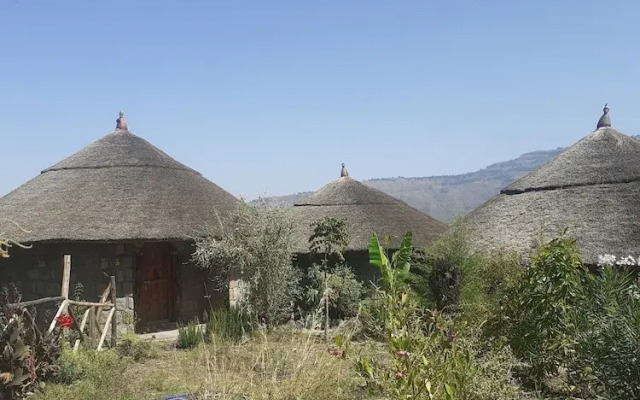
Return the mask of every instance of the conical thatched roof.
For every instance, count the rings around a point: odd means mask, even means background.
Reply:
[[[48,169],[0,199],[0,215],[3,220],[0,229],[9,238],[24,242],[81,240],[86,241],[161,240],[182,239],[206,229],[215,231],[236,207],[237,199],[193,170],[178,162],[145,140],[124,129],[118,129]],[[30,232],[25,233],[6,221],[14,222]]]
[[[424,247],[433,241],[447,229],[445,224],[411,207],[404,202],[349,177],[343,165],[340,178],[328,184],[293,207],[294,224],[295,250],[300,253],[308,253],[309,246],[308,239],[312,232],[310,224],[326,217],[345,218],[348,224],[350,239],[349,250],[368,250],[368,240],[374,232],[380,237],[389,236],[392,240],[391,245],[397,247],[403,236],[408,232],[412,232],[414,236],[414,246],[419,247]]]
[[[489,201],[466,216],[464,220],[470,239],[478,250],[509,249],[528,253],[539,238],[550,239],[568,228],[567,235],[578,240],[581,251],[587,262],[596,263],[599,254],[636,255],[640,254],[640,191],[640,141],[612,129],[605,109],[606,122],[598,122],[599,128],[579,141],[549,162],[515,182]]]

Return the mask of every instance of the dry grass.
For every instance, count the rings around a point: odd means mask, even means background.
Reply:
[[[234,345],[224,342],[204,344],[193,350],[184,351],[166,347],[157,352],[157,357],[136,363],[131,361],[124,363],[111,355],[103,362],[92,362],[91,366],[99,369],[86,377],[69,385],[56,384],[47,386],[43,393],[33,398],[38,400],[61,399],[79,400],[126,399],[163,399],[165,395],[190,393],[197,399],[306,399],[355,399],[364,397],[365,392],[359,387],[360,379],[354,371],[352,360],[338,358],[328,353],[327,347],[319,337],[289,332],[277,334],[256,333],[250,341],[240,345]]]

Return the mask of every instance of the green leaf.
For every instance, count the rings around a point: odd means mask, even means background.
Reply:
[[[381,269],[383,265],[386,260],[386,257],[382,248],[376,235],[374,234],[369,241],[369,262],[373,265],[380,269]]]
[[[450,384],[445,383],[445,389],[447,396],[447,398],[451,400],[455,399],[454,392],[453,388],[449,385]]]

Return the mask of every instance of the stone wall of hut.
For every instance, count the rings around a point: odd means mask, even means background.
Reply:
[[[35,245],[30,249],[13,248],[10,258],[0,260],[0,287],[11,284],[15,285],[21,294],[23,301],[60,295],[61,287],[64,255],[72,255],[72,265],[70,277],[70,298],[77,297],[86,301],[97,301],[109,283],[111,274],[116,277],[117,308],[116,318],[119,334],[134,332],[136,321],[134,297],[136,270],[136,255],[141,245],[135,243],[121,244],[97,243],[44,243]],[[189,321],[197,318],[202,319],[203,314],[212,306],[217,307],[225,304],[225,297],[207,284],[207,273],[199,270],[189,263],[192,248],[188,245],[178,244],[176,248],[176,281],[175,300],[177,321]],[[38,321],[45,324],[50,322],[56,310],[56,305],[48,307],[38,306],[37,313]],[[102,320],[106,319],[106,313],[102,313]]]

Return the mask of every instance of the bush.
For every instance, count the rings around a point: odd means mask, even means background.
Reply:
[[[429,277],[429,286],[432,294],[435,300],[436,309],[446,311],[455,311],[460,301],[461,289],[462,271],[461,267],[452,260],[447,258],[439,258],[434,261],[432,267]]]
[[[565,354],[571,351],[573,327],[571,321],[571,315],[580,309],[581,293],[587,271],[582,265],[575,241],[565,238],[558,238],[541,247],[532,256],[528,268],[515,285],[508,290],[501,303],[501,310],[488,325],[505,337],[516,355],[529,364],[532,377],[537,381],[541,381],[549,374],[556,374],[565,359]]]
[[[98,351],[94,350],[80,350],[74,354],[71,349],[65,348],[62,352],[59,361],[60,369],[60,373],[57,379],[60,383],[69,384],[79,381],[86,381],[98,384],[104,381],[108,381],[109,377],[117,377],[122,374],[128,364],[127,360],[119,356],[115,351],[111,350]]]
[[[513,359],[508,353],[490,352],[480,355],[473,345],[478,343],[477,336],[470,336],[476,340],[463,339],[464,333],[469,332],[463,323],[458,322],[450,315],[446,315],[437,311],[425,312],[417,301],[408,294],[404,286],[398,284],[410,268],[411,236],[407,235],[400,250],[395,254],[391,262],[386,258],[376,238],[372,238],[370,249],[371,263],[379,267],[383,278],[383,291],[381,295],[386,308],[383,314],[385,346],[388,353],[388,362],[378,362],[367,357],[361,358],[357,365],[370,392],[380,394],[385,398],[406,399],[428,398],[433,399],[511,399],[521,397],[522,393],[511,377],[511,371],[514,365]]]
[[[583,397],[618,398],[640,398],[640,358],[637,353],[640,348],[640,290],[635,275],[615,270],[608,265],[597,275],[589,275],[584,290],[584,305],[575,311],[571,319],[575,328],[573,340],[575,344],[573,351],[567,361],[568,379],[570,383],[578,386]]]
[[[179,324],[177,344],[177,347],[181,349],[192,349],[198,346],[202,342],[203,338],[203,334],[202,329],[198,323],[194,322],[191,322],[186,325]]]
[[[536,386],[546,387],[546,391],[584,398],[638,398],[640,394],[640,359],[637,354],[640,343],[640,289],[635,275],[608,266],[595,273],[591,272],[582,264],[575,241],[561,237],[539,247],[531,259],[530,266],[505,293],[501,301],[501,310],[487,323],[487,331],[492,335],[504,338],[517,356],[529,365],[527,370],[529,377]],[[550,377],[561,384],[549,385]]]
[[[327,281],[329,308],[329,317],[333,320],[344,320],[356,316],[358,312],[363,294],[363,284],[356,279],[355,275],[347,265],[341,264],[333,268],[331,272],[327,272],[326,277]],[[322,267],[318,265],[313,265],[308,272],[309,282],[305,290],[305,296],[307,301],[306,310],[312,310],[317,307],[322,300],[322,296],[325,287],[324,283],[325,277]]]
[[[123,357],[129,357],[136,361],[140,361],[151,358],[155,358],[157,355],[151,342],[139,339],[135,334],[127,334],[121,339],[117,345],[116,350],[119,355]]]
[[[445,235],[430,245],[425,252],[415,251],[412,257],[412,269],[410,279],[411,288],[421,299],[424,306],[447,311],[455,311],[460,308],[478,302],[483,302],[484,291],[481,283],[478,279],[478,270],[482,262],[482,258],[471,250],[466,239],[466,232],[459,223],[454,223],[451,228]]]
[[[242,202],[233,218],[232,228],[223,233],[221,238],[206,236],[196,239],[196,250],[193,256],[198,265],[212,271],[212,276],[218,276],[220,285],[224,286],[231,275],[248,282],[248,292],[245,300],[251,312],[262,322],[271,327],[286,321],[292,316],[293,305],[299,294],[299,272],[294,268],[292,260],[292,234],[293,224],[288,210],[283,207],[271,207],[264,205],[254,207]]]
[[[234,342],[238,342],[252,333],[256,322],[251,315],[246,309],[239,307],[232,307],[229,309],[216,309],[209,312],[205,328],[206,338],[209,339],[215,338]]]
[[[9,307],[8,304],[20,301],[20,297],[16,289],[4,288],[1,295],[0,320],[0,398],[19,398],[34,393],[45,380],[53,379],[59,372],[58,361],[60,349],[60,329],[56,328],[52,333],[41,333],[34,320],[35,314],[34,309],[30,312],[24,308]]]

